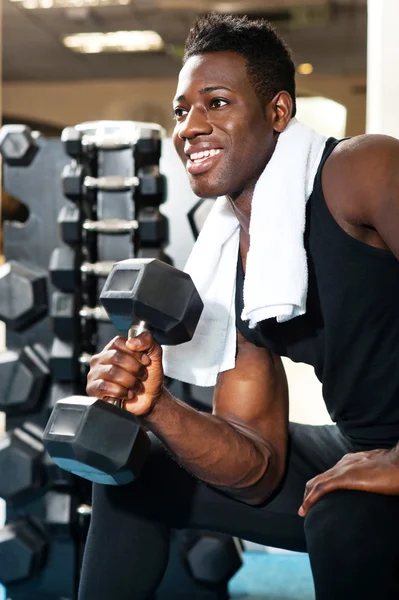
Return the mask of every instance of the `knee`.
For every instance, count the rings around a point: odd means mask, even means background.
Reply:
[[[328,548],[329,552],[334,553],[348,547],[355,547],[358,555],[362,554],[366,551],[382,553],[391,556],[398,553],[399,518],[399,497],[387,496],[368,492],[351,490],[337,490],[323,496],[310,510],[305,519],[305,533],[309,551],[313,549]]]

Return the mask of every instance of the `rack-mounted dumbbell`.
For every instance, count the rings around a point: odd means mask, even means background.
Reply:
[[[87,321],[110,322],[109,318],[105,310],[102,306],[97,306],[93,307],[84,305],[79,307],[77,295],[72,293],[57,292],[53,293],[50,311],[50,317],[55,335],[62,340],[67,341],[75,341],[81,334],[81,323]]]
[[[159,164],[163,131],[161,127],[149,127],[148,124],[130,123],[130,128],[124,123],[123,130],[115,131],[116,123],[107,128],[107,124],[101,123],[97,124],[83,124],[77,128],[69,126],[62,131],[61,140],[68,155],[75,159],[79,159],[85,154],[89,155],[99,150],[106,151],[111,151],[127,149],[132,149],[136,170],[145,166]]]
[[[57,222],[61,239],[69,245],[80,244],[87,234],[96,233],[113,235],[130,234],[137,232],[140,246],[154,247],[161,246],[166,242],[168,235],[168,230],[167,219],[157,208],[147,207],[139,211],[138,218],[134,220],[127,220],[115,218],[96,220],[88,219],[84,218],[84,212],[78,207],[71,204],[66,204],[60,211]]]
[[[105,192],[118,194],[124,192],[131,192],[140,206],[158,206],[164,202],[166,198],[166,177],[160,173],[158,166],[144,167],[138,171],[137,176],[127,177],[116,175],[110,175],[99,177],[93,177],[89,175],[85,165],[73,163],[64,167],[61,177],[63,193],[68,198],[76,202],[80,202],[89,192]]]
[[[73,249],[67,246],[63,246],[53,250],[50,259],[49,267],[50,279],[54,286],[63,291],[72,292],[76,290],[79,285],[82,274],[86,276],[107,277],[112,268],[114,261],[104,261],[92,262],[85,260],[80,263],[81,258],[80,254]]]

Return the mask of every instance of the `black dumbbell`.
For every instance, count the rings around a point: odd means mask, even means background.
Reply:
[[[160,132],[150,128],[141,131],[140,136],[135,145],[134,150],[134,154],[135,168],[136,172],[140,169],[148,166],[159,165],[161,155],[162,143]]]
[[[80,201],[89,191],[99,191],[119,193],[130,191],[136,195],[140,206],[159,206],[166,198],[166,179],[164,175],[160,174],[158,167],[146,167],[140,170],[137,177],[125,177],[117,175],[113,176],[92,177],[88,175],[84,166],[79,164],[71,164],[64,167],[61,177],[63,193],[68,198],[76,202]]]
[[[69,493],[64,490],[51,490],[45,494],[43,499],[44,505],[44,522],[46,530],[51,536],[52,539],[57,538],[69,538],[76,531],[80,517],[79,512],[79,499],[76,493]]]
[[[47,358],[45,349],[39,343],[32,346],[25,346],[18,351],[8,350],[0,353],[0,410],[10,415],[35,411],[43,398],[46,386],[49,380],[50,372],[47,363]]]
[[[91,355],[86,352],[81,352],[76,340],[63,340],[57,337],[54,337],[50,352],[49,365],[52,378],[58,382],[77,382],[81,381],[84,372],[84,377],[90,364]]]
[[[27,519],[23,519],[9,523],[0,530],[0,583],[6,587],[16,583],[29,579],[38,573],[44,564],[47,550],[47,540],[42,530],[37,527],[34,523]]]
[[[137,477],[149,450],[149,438],[132,414],[119,407],[120,399],[113,399],[113,403],[80,396],[74,396],[58,401],[51,415],[43,436],[44,443],[49,454],[59,466],[92,481],[116,485],[128,483]],[[149,329],[159,343],[175,345],[190,340],[201,315],[203,304],[189,275],[160,261],[130,259],[116,264],[107,279],[101,294],[100,299],[116,329],[123,335],[131,337]]]
[[[139,228],[139,223],[135,220],[127,220],[115,218],[97,220],[85,219],[82,211],[78,206],[70,205],[65,205],[60,212],[57,220],[61,239],[66,243],[72,245],[79,244],[82,242],[84,232],[93,233],[98,233],[114,235],[126,234],[130,234]]]
[[[181,548],[185,563],[189,573],[197,582],[210,585],[227,585],[228,582],[241,567],[243,563],[242,556],[243,547],[241,541],[237,538],[221,533],[202,531],[184,530],[181,534],[180,540]]]
[[[82,152],[82,134],[79,130],[74,127],[68,127],[64,128],[61,134],[61,141],[65,150],[66,154],[75,159],[77,159],[81,156]]]
[[[151,247],[144,247],[140,248],[137,252],[137,259],[143,260],[150,259],[156,259],[166,263],[173,266],[173,261],[171,257],[165,253],[161,247],[157,246]]]
[[[62,340],[67,341],[73,341],[77,339],[80,334],[81,328],[80,326],[82,321],[91,320],[102,322],[110,322],[108,315],[102,306],[91,307],[87,306],[78,307],[78,299],[76,294],[59,292],[53,292],[50,314],[55,335]]]
[[[135,202],[139,211],[146,207],[158,207],[166,200],[167,188],[166,177],[160,173],[158,165],[140,168],[138,172],[139,183],[135,197]]]
[[[50,489],[56,490],[65,493],[76,485],[76,478],[66,471],[59,468],[45,451],[42,441],[43,430],[35,424],[30,422],[25,423],[0,435],[0,497],[10,505],[18,508],[22,505],[37,499]]]
[[[133,147],[133,153],[136,171],[142,167],[158,165],[161,157],[161,130],[148,127],[142,128],[139,133],[140,138],[135,141],[132,137],[128,139],[120,134],[114,134],[103,137],[95,134],[91,136],[83,133],[74,127],[67,127],[62,131],[61,138],[66,153],[73,158],[77,159],[81,156],[83,152],[89,152],[95,148],[105,150],[114,150],[123,149],[127,147]]]
[[[110,272],[114,263],[113,261],[103,261],[92,263],[85,261],[79,264],[79,254],[72,247],[64,246],[53,250],[50,259],[49,267],[50,279],[54,286],[63,291],[72,292],[76,290],[79,285],[81,278],[81,274],[90,275],[97,277],[106,277]]]
[[[168,235],[168,222],[166,217],[155,207],[146,207],[139,211],[138,220],[138,229],[140,244],[140,246],[154,247],[161,246],[166,242]]]
[[[63,194],[68,198],[76,202],[82,199],[84,192],[85,194],[84,181],[88,174],[87,170],[84,165],[73,162],[73,163],[66,165],[63,169],[61,176],[61,181]]]
[[[28,126],[21,124],[5,125],[0,129],[0,153],[7,164],[11,166],[27,166],[31,164],[39,149],[34,136],[31,130]]]
[[[46,474],[43,466],[44,448],[41,440],[42,432],[37,426],[31,423],[27,423],[23,425],[0,435],[0,498],[13,505],[24,503],[41,494],[46,480]]]
[[[11,260],[0,267],[0,320],[4,321],[9,328],[16,331],[21,331],[45,315],[48,307],[47,288],[47,273],[30,265]]]

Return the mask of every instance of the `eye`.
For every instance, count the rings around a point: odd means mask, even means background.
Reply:
[[[211,108],[221,108],[229,103],[228,101],[222,98],[215,98],[211,100],[210,104]]]
[[[177,107],[173,108],[173,117],[175,120],[179,120],[180,119],[186,115],[188,111],[185,109],[181,107]]]

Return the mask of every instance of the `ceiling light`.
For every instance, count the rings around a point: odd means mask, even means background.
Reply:
[[[312,72],[313,74],[314,69],[313,65],[310,63],[302,63],[297,66],[297,72],[302,75],[310,75]]]
[[[144,52],[159,51],[164,48],[164,43],[161,37],[155,31],[118,31],[116,32],[105,32],[83,33],[66,36],[63,39],[63,44],[68,48],[77,53],[123,52]]]

